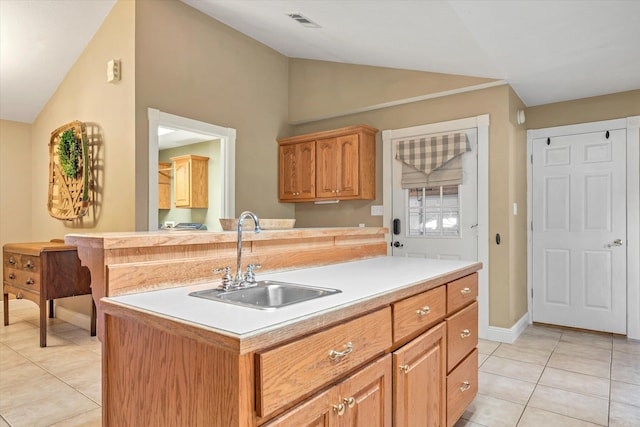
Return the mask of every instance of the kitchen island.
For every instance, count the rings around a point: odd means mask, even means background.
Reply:
[[[453,425],[477,392],[477,272],[482,265],[475,262],[370,256],[364,259],[328,265],[259,274],[258,280],[273,280],[340,289],[340,293],[269,311],[243,307],[189,296],[190,292],[216,286],[217,282],[203,282],[146,292],[137,292],[100,299],[104,322],[103,349],[103,426],[131,425],[132,420],[141,425],[170,426],[347,425],[361,426],[422,425]]]

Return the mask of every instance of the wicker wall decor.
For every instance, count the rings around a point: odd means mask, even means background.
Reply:
[[[90,171],[90,162],[85,124],[79,121],[74,121],[58,128],[51,133],[49,145],[49,174],[48,197],[48,211],[52,217],[63,220],[74,220],[87,214],[90,201],[89,183]]]

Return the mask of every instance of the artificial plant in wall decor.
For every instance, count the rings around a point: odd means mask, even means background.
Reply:
[[[74,220],[87,214],[90,201],[90,162],[85,125],[82,121],[74,121],[58,128],[51,133],[49,145],[49,174],[48,197],[48,211],[52,217],[63,220]]]

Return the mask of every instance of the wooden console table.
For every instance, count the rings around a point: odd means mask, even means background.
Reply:
[[[9,324],[8,293],[14,294],[18,299],[27,299],[37,304],[40,309],[40,347],[46,347],[46,339],[47,313],[46,302],[50,300],[50,317],[53,317],[53,299],[87,294],[91,294],[91,276],[88,268],[81,266],[76,247],[67,245],[58,241],[46,242],[10,243],[3,245],[3,288],[4,326]],[[92,298],[91,335],[96,336],[96,310]]]

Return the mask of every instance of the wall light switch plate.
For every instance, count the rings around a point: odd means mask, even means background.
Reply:
[[[116,82],[121,80],[121,60],[115,59],[108,61],[107,66],[107,82],[112,83]]]
[[[371,208],[371,216],[383,216],[383,206],[381,205],[372,205]]]
[[[513,215],[517,215],[518,213],[518,205],[517,203],[513,203]]]

